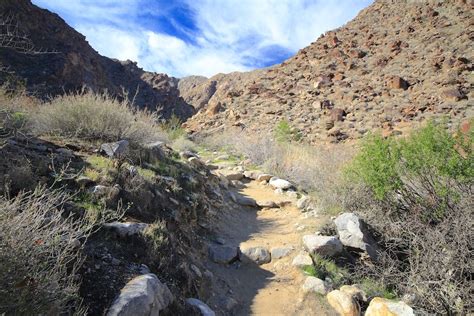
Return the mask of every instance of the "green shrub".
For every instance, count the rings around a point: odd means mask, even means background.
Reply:
[[[186,136],[186,131],[182,127],[182,123],[181,119],[174,114],[173,114],[170,119],[166,121],[161,124],[162,129],[167,133],[168,137],[171,141],[177,140],[178,138],[182,138]]]
[[[474,157],[472,153],[472,135],[463,135],[456,138],[447,131],[442,125],[431,122],[405,139],[384,139],[379,136],[372,136],[365,141],[360,152],[348,170],[348,174],[354,179],[360,181],[371,189],[375,197],[380,200],[391,200],[399,205],[399,211],[410,211],[416,207],[421,217],[428,221],[439,221],[445,214],[446,210],[452,207],[456,202],[459,196],[453,187],[469,185],[473,183],[474,175]]]
[[[291,127],[290,123],[286,120],[281,120],[275,127],[274,132],[274,136],[277,141],[281,143],[286,143],[294,141],[299,141],[302,137],[301,132],[292,127]]]

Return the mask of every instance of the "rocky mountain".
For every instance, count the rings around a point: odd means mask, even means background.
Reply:
[[[454,128],[461,119],[473,116],[473,75],[474,5],[472,1],[395,1],[377,0],[346,25],[322,35],[313,43],[285,62],[267,69],[244,73],[219,74],[207,80],[183,78],[179,84],[182,96],[200,112],[186,123],[188,131],[202,134],[216,132],[236,125],[250,132],[270,133],[279,121],[286,120],[301,132],[305,140],[312,143],[323,141],[336,142],[360,138],[369,131],[381,130],[384,135],[402,134],[410,127],[431,118],[445,117]]]
[[[91,47],[83,36],[65,23],[59,16],[46,10],[36,7],[28,0],[1,0],[0,5],[0,16],[2,20],[1,30],[3,35],[10,33],[10,37],[16,46],[4,42],[0,50],[0,64],[3,70],[0,74],[0,81],[24,82],[28,91],[43,98],[77,90],[86,87],[96,91],[106,91],[115,96],[122,98],[127,96],[134,101],[137,106],[154,110],[159,109],[163,117],[170,117],[173,113],[183,119],[190,117],[194,112],[193,107],[186,103],[179,95],[176,79],[163,74],[147,72],[137,66],[137,64],[130,61],[123,62],[102,56]]]

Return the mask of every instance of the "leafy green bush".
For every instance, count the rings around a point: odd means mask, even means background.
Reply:
[[[450,134],[442,125],[431,122],[405,139],[384,139],[380,136],[374,135],[368,138],[363,145],[361,150],[348,170],[352,178],[360,181],[371,189],[378,200],[389,200],[398,204],[400,211],[410,211],[416,206],[418,213],[428,221],[438,221],[444,216],[445,212],[457,202],[459,195],[453,187],[454,185],[464,187],[472,183],[474,178],[474,159],[472,153],[472,135],[461,134],[457,138]]]
[[[274,136],[277,141],[282,143],[286,143],[294,141],[299,141],[302,137],[301,132],[292,127],[291,127],[290,123],[286,120],[281,120],[275,127],[274,132]]]

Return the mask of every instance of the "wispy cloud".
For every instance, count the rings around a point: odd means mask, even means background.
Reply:
[[[57,13],[61,16],[72,26],[85,35],[92,46],[102,54],[112,58],[133,60],[147,70],[167,73],[178,77],[194,74],[210,76],[220,72],[242,71],[270,65],[284,60],[316,39],[321,33],[340,26],[356,15],[358,11],[369,4],[371,0],[352,1],[316,0],[185,0],[176,1],[156,0],[71,0],[67,1],[45,0],[33,0],[33,3]]]

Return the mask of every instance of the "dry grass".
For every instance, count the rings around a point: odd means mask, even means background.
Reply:
[[[154,113],[134,109],[127,100],[121,101],[110,97],[106,94],[98,94],[88,91],[79,92],[56,97],[49,103],[45,104],[38,108],[38,113],[31,116],[34,120],[35,130],[40,134],[49,134],[72,138],[78,138],[93,141],[114,141],[126,139],[135,144],[144,144],[160,140],[162,141],[167,139],[166,135],[158,125],[158,116]]]
[[[339,203],[338,194],[338,189],[341,185],[342,179],[341,169],[353,156],[355,151],[352,146],[313,146],[297,143],[277,142],[268,137],[259,138],[241,133],[227,133],[211,136],[203,140],[204,145],[213,149],[224,149],[231,153],[244,156],[267,172],[292,181],[302,189],[315,194],[321,204],[322,208],[328,211],[332,210]]]

